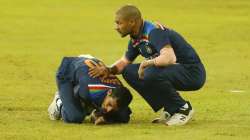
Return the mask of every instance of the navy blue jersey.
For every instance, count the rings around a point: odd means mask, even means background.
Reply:
[[[136,38],[131,37],[128,45],[128,49],[125,54],[127,59],[131,61],[134,61],[137,56],[140,55],[147,59],[151,59],[156,57],[160,55],[160,51],[163,47],[167,45],[171,45],[175,53],[177,59],[177,63],[188,64],[194,63],[198,63],[200,62],[200,58],[199,57],[195,51],[187,41],[179,34],[173,30],[165,27],[158,23],[153,23],[148,21],[144,21],[143,26],[140,31],[140,35]]]
[[[121,83],[117,77],[115,76],[109,76],[108,78],[104,79],[97,78],[93,78],[88,75],[88,71],[89,67],[86,65],[85,60],[90,59],[88,58],[81,57],[77,57],[72,61],[71,65],[73,66],[74,72],[73,81],[75,86],[74,89],[75,94],[79,95],[82,98],[86,99],[95,104],[98,106],[100,106],[103,101],[104,97],[107,95],[107,91],[112,88],[114,88],[121,85]],[[93,60],[97,62],[100,60],[94,59]]]

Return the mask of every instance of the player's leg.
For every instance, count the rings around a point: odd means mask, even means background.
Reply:
[[[163,103],[158,102],[156,105],[154,101],[151,101],[155,99],[150,97],[152,93],[150,91],[151,89],[146,90],[145,87],[146,89],[145,85],[144,80],[139,79],[138,73],[139,65],[141,64],[130,64],[124,68],[122,75],[123,77],[129,85],[139,93],[147,102],[154,110],[158,110],[162,104]]]
[[[74,97],[74,94],[72,80],[73,79],[71,74],[73,70],[71,66],[70,68],[71,61],[72,63],[72,58],[64,58],[61,65],[58,70],[56,78],[57,80],[57,85],[61,101],[62,101],[62,105],[61,112],[62,118],[65,122],[70,123],[81,123],[84,119],[86,115],[86,113],[82,107],[80,102],[79,98]]]
[[[62,102],[61,100],[58,92],[56,92],[54,96],[53,100],[48,109],[49,118],[52,120],[57,120],[61,119],[61,114]],[[59,68],[58,69],[56,77],[57,81],[64,80],[66,81],[67,73],[70,62],[70,59],[68,58],[63,58],[63,59]]]
[[[175,110],[175,114],[170,114],[173,116],[167,121],[166,125],[182,125],[188,122],[188,120],[192,117],[193,111],[192,107],[190,103],[183,100],[176,90],[176,89],[181,90],[195,90],[200,88],[204,83],[205,78],[203,66],[194,66],[190,67],[177,64],[178,65],[172,65],[165,68],[160,68],[152,67],[145,70],[145,81],[150,81],[153,85],[153,83],[157,83],[159,88],[163,91],[167,91],[162,93],[164,93],[168,95],[168,99],[172,101],[165,102],[164,109],[167,111],[171,110]],[[169,104],[179,104],[179,108],[173,108],[173,106],[169,106]]]
[[[123,72],[123,77],[134,89],[138,91],[141,96],[146,100],[155,111],[159,110],[163,105],[165,111],[163,116],[165,116],[164,118],[166,121],[169,117],[169,114],[174,115],[182,109],[187,106],[182,112],[190,116],[192,108],[190,104],[183,99],[176,90],[177,87],[180,90],[190,90],[190,89],[194,90],[199,87],[196,85],[202,85],[202,82],[196,82],[200,80],[194,79],[190,79],[197,76],[192,74],[191,78],[187,77],[188,71],[183,66],[179,65],[173,65],[166,68],[161,68],[151,67],[145,70],[144,80],[140,80],[138,77],[138,72],[139,64],[133,64],[127,66]]]
[[[71,82],[66,82],[62,83],[58,82],[58,86],[60,98],[62,102],[62,107],[61,111],[62,119],[67,123],[81,123],[84,119],[86,115],[86,112],[82,106],[80,101],[79,98],[74,97],[73,88],[73,86]]]
[[[168,121],[170,117],[176,113],[179,109],[181,107],[186,104],[186,102],[179,94],[173,86],[172,83],[165,78],[161,76],[161,72],[160,70],[164,68],[150,67],[146,69],[145,68],[144,75],[145,86],[150,88],[153,89],[154,89],[154,91],[151,95],[152,97],[154,96],[158,96],[158,101],[160,101],[162,102],[162,106],[160,107],[164,107],[164,111],[162,112],[161,116],[157,118],[152,121],[154,123],[164,122],[164,123]]]
[[[128,84],[138,92],[147,102],[153,109],[156,112],[160,109],[165,106],[167,106],[168,108],[165,107],[165,109],[162,113],[161,117],[153,120],[154,123],[165,122],[170,118],[170,116],[174,114],[180,107],[181,106],[185,104],[185,102],[179,95],[172,87],[169,83],[162,83],[162,85],[158,82],[150,81],[154,78],[157,78],[156,73],[154,69],[150,70],[151,71],[147,70],[144,78],[147,80],[142,80],[138,78],[138,72],[139,64],[130,64],[124,69],[123,74],[124,79],[126,80]],[[152,79],[148,79],[150,78],[150,75]]]
[[[204,84],[205,83],[206,75],[205,70],[202,64],[177,64],[175,65],[171,65],[165,68],[153,68],[157,74],[155,75],[154,79],[152,78],[150,78],[154,80],[161,81],[167,81],[171,83],[172,84],[174,89],[181,91],[192,91],[200,89]]]
[[[147,86],[144,80],[140,79],[139,78],[138,73],[139,65],[141,64],[130,64],[124,69],[122,74],[124,79],[126,80],[128,84],[138,92],[146,101],[152,108],[155,112],[162,108],[167,97],[163,97],[166,95],[163,95],[160,91],[159,92],[157,87],[155,87]]]

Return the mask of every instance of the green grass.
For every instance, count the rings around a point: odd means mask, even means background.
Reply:
[[[89,1],[81,0],[70,1],[66,0],[43,0],[39,1],[31,0],[0,0],[0,122],[0,140],[27,139],[93,139],[97,140],[114,139],[141,139],[145,140],[162,139],[181,140],[179,139],[206,140],[216,139],[223,140],[229,140],[233,139],[246,140],[250,138],[250,112],[249,108],[250,90],[250,55],[250,38],[249,34],[250,30],[250,2],[246,0],[191,0],[173,1],[159,0],[155,1],[139,0],[129,1],[119,0],[101,1],[93,0]],[[207,69],[207,82],[203,89],[193,92],[189,92],[182,94],[185,98],[191,101],[196,111],[196,116],[188,125],[179,127],[167,127],[163,125],[150,124],[150,120],[157,116],[137,93],[133,91],[134,99],[131,106],[134,111],[130,125],[95,126],[89,123],[79,125],[65,124],[61,122],[53,122],[48,119],[47,110],[56,89],[54,75],[62,57],[88,53],[103,59],[107,64],[111,64],[122,55],[126,48],[128,39],[121,39],[114,29],[114,11],[120,6],[127,3],[137,4],[146,19],[156,20],[180,32],[194,47],[200,55]],[[233,93],[229,90],[241,90],[246,91],[241,93]]]

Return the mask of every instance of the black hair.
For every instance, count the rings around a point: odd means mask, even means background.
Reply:
[[[132,98],[133,98],[131,93],[127,88],[123,86],[118,86],[120,87],[112,88],[112,93],[108,96],[112,96],[111,97],[116,99],[117,101],[118,108],[120,109],[128,107],[128,106],[132,100]]]
[[[126,5],[125,5],[120,8],[116,11],[116,14],[120,14],[126,19],[137,19],[135,20],[141,19],[142,16],[140,11],[137,7],[133,5],[128,4]]]
[[[114,111],[107,112],[102,108],[96,108],[98,109],[94,112],[96,116],[103,116],[107,124],[108,123],[128,123],[130,119],[130,115],[132,112],[130,108],[129,109],[129,105],[132,100],[132,95],[128,89],[126,87],[122,86],[119,86],[115,88],[110,89],[113,91],[107,96],[109,96],[117,101],[118,110]]]

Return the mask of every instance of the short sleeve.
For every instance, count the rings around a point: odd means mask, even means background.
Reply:
[[[159,29],[155,29],[151,31],[149,35],[149,42],[155,47],[158,52],[160,52],[161,49],[165,46],[169,44],[170,44],[170,40],[168,34],[166,30]]]
[[[132,42],[130,41],[129,40],[128,48],[125,54],[126,58],[130,61],[133,62],[138,55],[139,55],[139,51],[137,49],[132,46]]]

